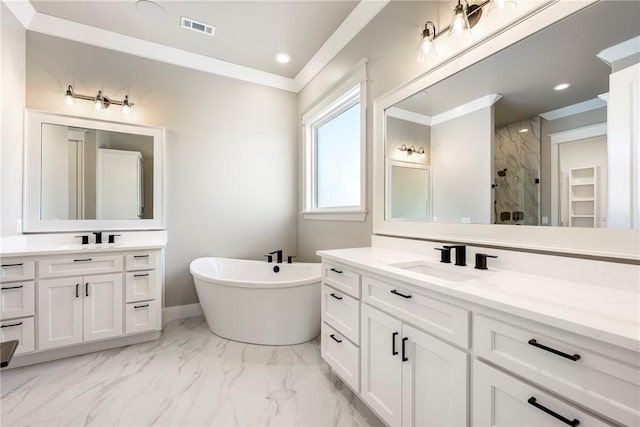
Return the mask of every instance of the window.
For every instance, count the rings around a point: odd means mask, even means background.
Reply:
[[[320,103],[311,111],[303,116],[305,147],[305,200],[304,215],[305,219],[364,221],[365,216],[365,179],[364,170],[365,152],[364,148],[365,110],[363,106],[364,78],[357,82],[359,75],[347,80]]]

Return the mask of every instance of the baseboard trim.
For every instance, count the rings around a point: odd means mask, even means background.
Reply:
[[[192,304],[182,305],[178,306],[166,307],[163,310],[163,323],[165,324],[174,320],[180,319],[182,318],[199,316],[203,315],[201,307],[199,303]]]

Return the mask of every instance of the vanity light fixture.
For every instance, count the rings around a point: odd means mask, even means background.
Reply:
[[[419,58],[420,62],[424,61],[425,57],[429,55],[433,48],[433,41],[436,34],[436,30],[435,25],[432,21],[428,21],[425,23],[425,27],[422,33],[422,41],[420,49]]]
[[[409,156],[410,156],[415,153],[419,155],[424,159],[426,156],[425,151],[423,147],[418,147],[417,149],[413,146],[407,147],[406,144],[402,144],[399,148],[400,151],[404,152]]]
[[[462,0],[458,0],[457,4],[453,10],[453,19],[448,32],[449,37],[454,37],[463,33],[463,32],[470,31],[471,27],[469,21],[467,11],[469,7],[466,1],[464,5],[462,4]]]
[[[127,94],[123,101],[114,100],[103,94],[101,90],[98,91],[95,97],[75,93],[71,84],[69,85],[65,95],[65,103],[70,106],[74,104],[76,98],[93,102],[96,110],[101,111],[107,109],[111,105],[118,105],[122,107],[121,113],[126,115],[130,114],[133,103],[129,99]]]
[[[515,9],[517,6],[517,2],[513,0],[492,0],[490,8],[490,12],[497,9],[504,9],[502,10],[511,9]]]

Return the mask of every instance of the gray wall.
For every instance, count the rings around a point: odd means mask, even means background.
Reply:
[[[431,130],[429,126],[392,117],[386,117],[386,129],[385,152],[387,159],[391,159],[416,163],[430,163],[430,140]],[[425,158],[415,154],[409,156],[404,152],[398,150],[403,144],[407,147],[414,146],[416,149],[423,148],[425,152]]]
[[[288,254],[296,254],[297,149],[296,123],[297,96],[293,93],[222,77],[45,35],[27,32],[27,55],[26,104],[28,108],[68,113],[62,102],[67,84],[73,84],[78,93],[93,94],[99,89],[111,97],[122,98],[126,92],[135,104],[133,122],[167,128],[167,222],[169,241],[166,252],[166,307],[197,302],[188,266],[193,259],[203,256],[215,256],[260,259],[268,251],[283,249]],[[79,101],[75,114],[94,117],[91,103]],[[123,121],[117,109],[109,109],[105,118]],[[10,191],[21,192],[21,179],[14,179]]]
[[[371,242],[372,224],[371,214],[372,204],[372,105],[374,100],[398,86],[424,73],[428,64],[422,64],[417,61],[420,33],[427,18],[438,16],[438,2],[395,1],[388,4],[319,74],[315,76],[299,94],[299,111],[304,111],[314,104],[327,90],[356,64],[363,57],[369,58],[367,69],[368,78],[367,87],[367,208],[369,212],[365,222],[359,222],[304,220],[301,214],[298,219],[298,251],[300,259],[306,261],[315,261],[320,259],[315,254],[318,249],[369,246]],[[302,202],[304,197],[300,194],[299,211],[303,209]],[[302,174],[302,159],[300,159],[300,174]]]
[[[23,116],[25,101],[25,30],[3,3],[0,6],[0,41],[1,71],[0,90],[1,94],[0,145],[0,218],[1,223],[0,236],[11,236],[17,234],[17,221],[22,219],[22,177],[23,143]]]

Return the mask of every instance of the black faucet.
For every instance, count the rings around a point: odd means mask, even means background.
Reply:
[[[487,258],[498,258],[497,256],[480,253],[476,253],[475,258],[475,269],[483,270],[487,270]]]
[[[283,251],[281,250],[276,250],[278,251],[271,252],[268,254],[273,255],[275,254],[277,257],[277,263],[282,263],[283,261]]]
[[[102,244],[102,232],[98,231],[100,232],[93,232],[91,233],[95,235],[95,243],[98,244]]]
[[[455,265],[460,266],[466,266],[466,246],[464,245],[453,245],[449,246],[442,246],[446,249],[454,249],[455,251]]]
[[[436,250],[441,251],[441,255],[440,262],[443,263],[451,263],[451,248],[446,246],[443,248],[433,248]]]
[[[82,245],[86,245],[89,244],[89,236],[87,235],[82,235],[78,236],[74,236],[77,238],[81,238],[81,243]]]

